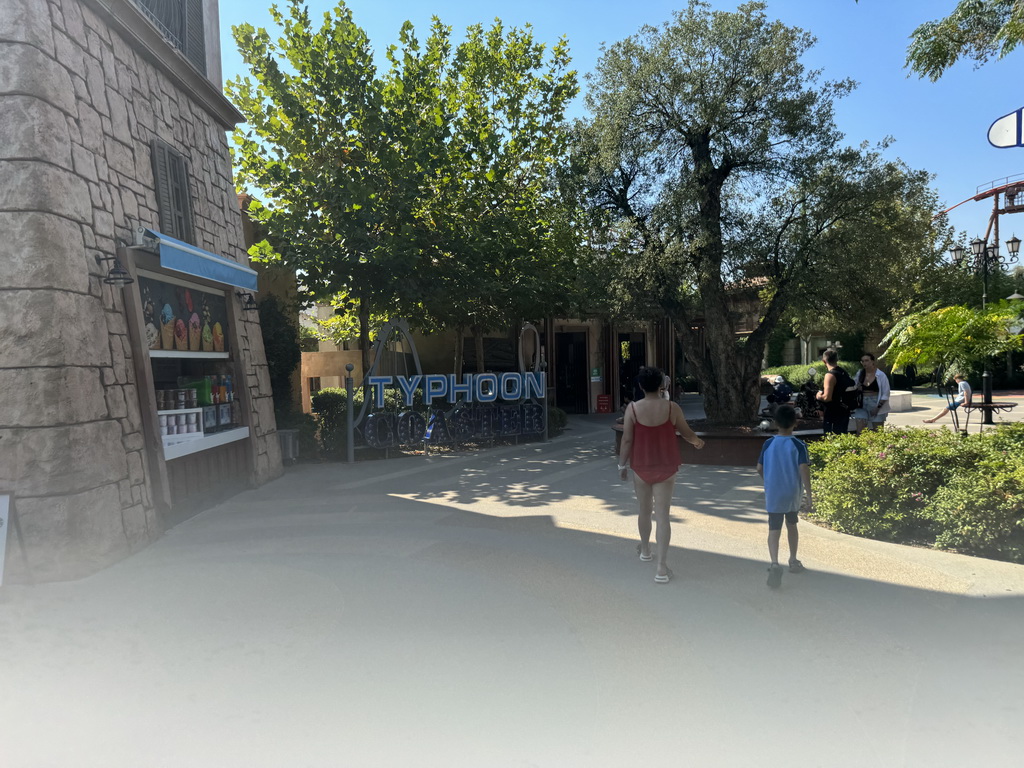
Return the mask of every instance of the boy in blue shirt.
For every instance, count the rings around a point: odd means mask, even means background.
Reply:
[[[757,465],[757,472],[763,477],[769,524],[768,546],[771,562],[768,572],[767,586],[777,588],[781,585],[782,569],[778,561],[778,556],[782,525],[786,523],[789,548],[789,569],[792,574],[806,570],[797,558],[798,538],[798,512],[804,491],[809,509],[811,505],[810,471],[807,445],[792,435],[796,420],[796,412],[792,406],[782,405],[777,410],[774,418],[779,432],[764,443]]]

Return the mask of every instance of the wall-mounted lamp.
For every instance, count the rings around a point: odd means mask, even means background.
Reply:
[[[120,261],[116,256],[102,256],[96,253],[95,260],[101,266],[104,261],[112,261],[113,263],[103,281],[106,284],[112,285],[125,286],[134,283],[133,279]]]
[[[253,294],[239,291],[235,293],[241,302],[241,308],[246,311],[253,311],[258,310],[258,306],[254,298]]]

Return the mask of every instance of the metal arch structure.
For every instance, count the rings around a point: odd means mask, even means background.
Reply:
[[[532,332],[535,344],[534,351],[533,368],[533,372],[540,372],[541,368],[541,337],[539,332],[535,326],[531,323],[527,322],[521,327],[518,339],[518,356],[519,368],[521,373],[526,373],[527,369],[524,357],[524,337],[528,332]]]
[[[409,345],[414,362],[417,375],[423,375],[423,370],[415,344],[406,320],[388,321],[379,329],[374,346],[374,356],[369,369],[365,372],[360,386],[365,389],[371,376],[375,375],[379,367],[388,342],[394,332],[400,332]],[[365,398],[358,416],[354,423],[361,426],[372,398]]]

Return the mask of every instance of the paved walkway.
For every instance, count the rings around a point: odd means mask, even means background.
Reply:
[[[1024,707],[1024,567],[847,537],[804,523],[800,555],[810,572],[787,576],[777,593],[765,587],[765,528],[758,479],[750,469],[687,467],[677,483],[671,585],[655,585],[653,566],[636,559],[632,487],[617,481],[608,417],[572,418],[569,431],[550,443],[347,465],[299,465],[280,479],[180,525],[142,553],[94,577],[73,583],[7,588],[0,603],[1,763],[5,768],[372,766],[748,766],[1018,766]]]

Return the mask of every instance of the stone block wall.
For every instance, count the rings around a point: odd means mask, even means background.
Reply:
[[[75,578],[94,571],[144,546],[162,531],[151,493],[151,472],[143,446],[141,409],[121,289],[101,282],[111,263],[95,259],[114,256],[117,240],[131,241],[136,226],[160,227],[149,145],[155,135],[187,157],[197,246],[246,263],[224,127],[116,33],[82,0],[0,0],[0,243],[0,393],[0,489],[13,491],[35,579]],[[232,302],[240,359],[250,376],[255,485],[279,474],[281,465],[258,317]],[[12,548],[7,578],[24,578],[24,564]]]

